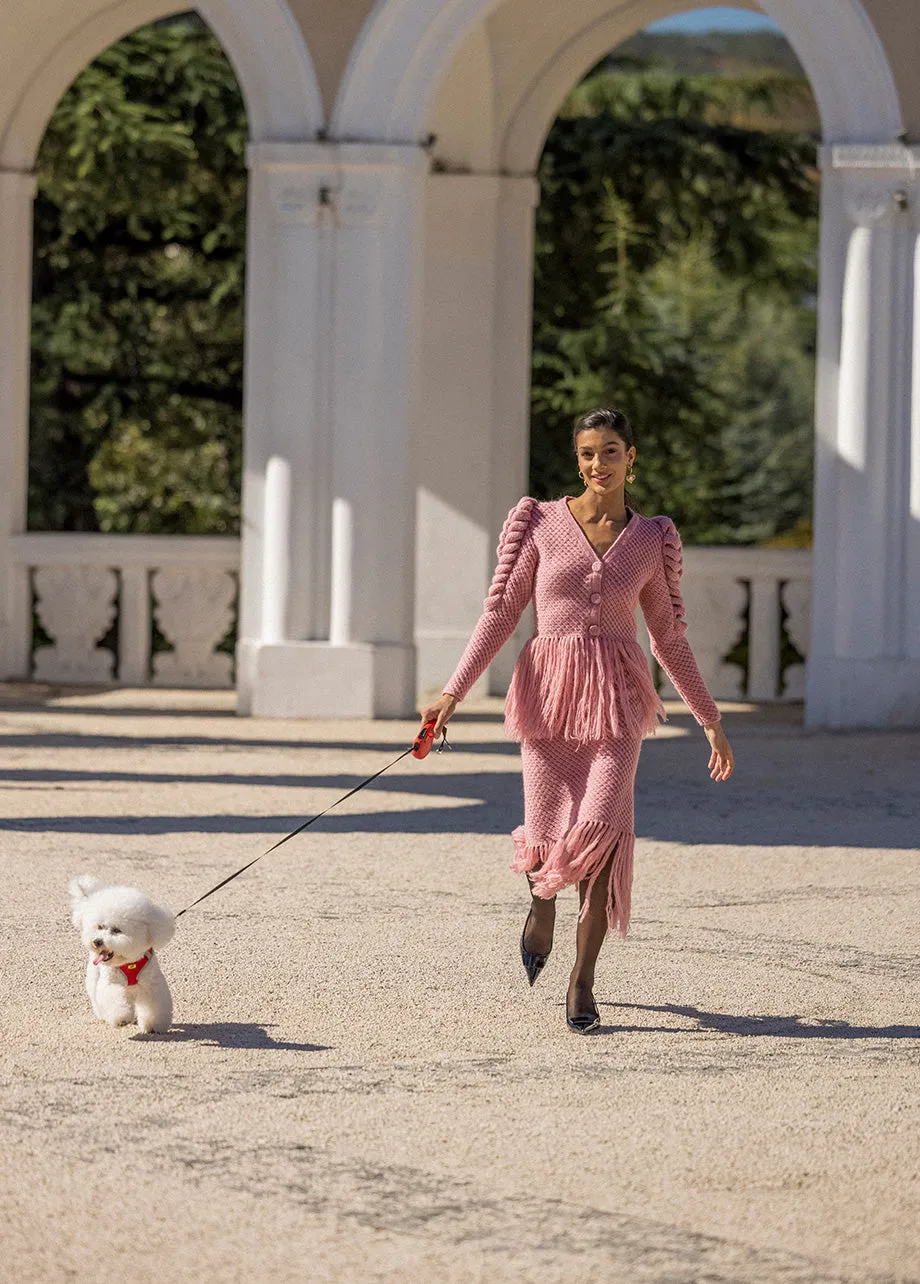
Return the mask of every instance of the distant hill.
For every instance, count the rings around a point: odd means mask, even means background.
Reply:
[[[820,138],[820,119],[810,85],[794,52],[783,36],[770,32],[714,32],[704,33],[641,33],[620,45],[592,71],[592,76],[600,73],[641,74],[645,72],[669,73],[698,83],[715,76],[726,92],[734,81],[746,106],[729,114],[730,121],[739,127],[769,131],[780,130],[806,133]],[[756,87],[760,86],[761,105],[756,106]],[[724,101],[725,91],[715,96]]]
[[[606,67],[637,70],[643,67],[660,66],[684,74],[721,74],[736,76],[757,70],[772,69],[796,77],[804,77],[805,73],[789,43],[782,35],[770,32],[714,32],[705,33],[640,33],[622,44],[604,61]]]

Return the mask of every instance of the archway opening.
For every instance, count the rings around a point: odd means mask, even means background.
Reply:
[[[623,404],[635,419],[640,451],[635,500],[644,511],[668,511],[689,543],[752,544],[776,539],[806,545],[810,542],[816,337],[819,115],[805,75],[784,36],[744,11],[725,9],[712,16],[692,14],[645,30],[603,58],[570,93],[548,135],[540,163],[541,202],[537,213],[531,455],[531,488],[541,498],[576,489],[566,430],[579,410],[593,404]]]
[[[243,437],[242,431],[247,118],[240,84],[216,37],[196,14],[187,13],[141,27],[103,51],[79,74],[52,113],[38,152],[34,223],[28,529],[50,541],[26,551],[31,613],[29,674],[48,683],[116,681],[132,685],[229,686],[233,678]]]
[[[104,51],[78,76],[53,113],[39,150],[35,204],[28,526],[35,531],[100,531],[124,534],[238,534],[242,438],[243,306],[246,219],[246,113],[239,85],[218,41],[198,15],[189,13],[143,27]]]

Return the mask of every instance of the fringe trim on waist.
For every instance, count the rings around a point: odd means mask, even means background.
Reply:
[[[559,739],[587,743],[629,733],[641,736],[655,731],[658,720],[666,721],[665,711],[653,685],[646,658],[635,639],[604,636],[569,635],[535,635],[527,642],[518,659],[505,704],[505,732],[511,739]]]
[[[622,938],[626,938],[630,918],[635,834],[631,831],[617,831],[611,825],[591,821],[577,823],[565,837],[553,842],[531,845],[526,844],[523,825],[511,833],[516,852],[510,867],[515,873],[531,873],[531,885],[535,895],[548,900],[564,887],[588,880],[587,894],[579,918],[585,918],[595,884],[609,862],[606,910],[608,929]]]

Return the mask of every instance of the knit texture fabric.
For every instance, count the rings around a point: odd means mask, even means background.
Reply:
[[[540,504],[527,496],[512,509],[500,536],[497,565],[481,618],[445,691],[462,699],[514,631],[527,604],[533,599],[535,628],[518,659],[504,708],[506,732],[521,741],[526,823],[514,832],[515,854],[512,869],[530,872],[536,894],[549,897],[565,886],[587,879],[590,891],[603,870],[608,870],[607,913],[609,927],[624,936],[628,927],[634,839],[633,802],[635,772],[642,738],[665,716],[636,636],[635,609],[640,605],[649,631],[653,653],[700,724],[717,722],[721,716],[702,679],[686,637],[686,620],[680,592],[681,542],[671,519],[633,514],[615,544],[599,557],[564,500]]]

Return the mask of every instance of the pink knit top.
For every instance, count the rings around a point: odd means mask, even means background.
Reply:
[[[627,729],[648,734],[665,715],[636,635],[635,607],[641,606],[655,655],[700,725],[715,723],[721,716],[702,679],[686,637],[686,624],[680,592],[681,542],[672,520],[663,516],[649,518],[633,513],[616,542],[602,557],[598,556],[565,501],[539,502],[525,496],[511,511],[500,535],[497,566],[481,618],[445,690],[462,699],[510,637],[529,601],[533,599],[535,629],[518,658],[505,706],[507,734],[518,740],[562,738],[582,742],[605,740]]]

